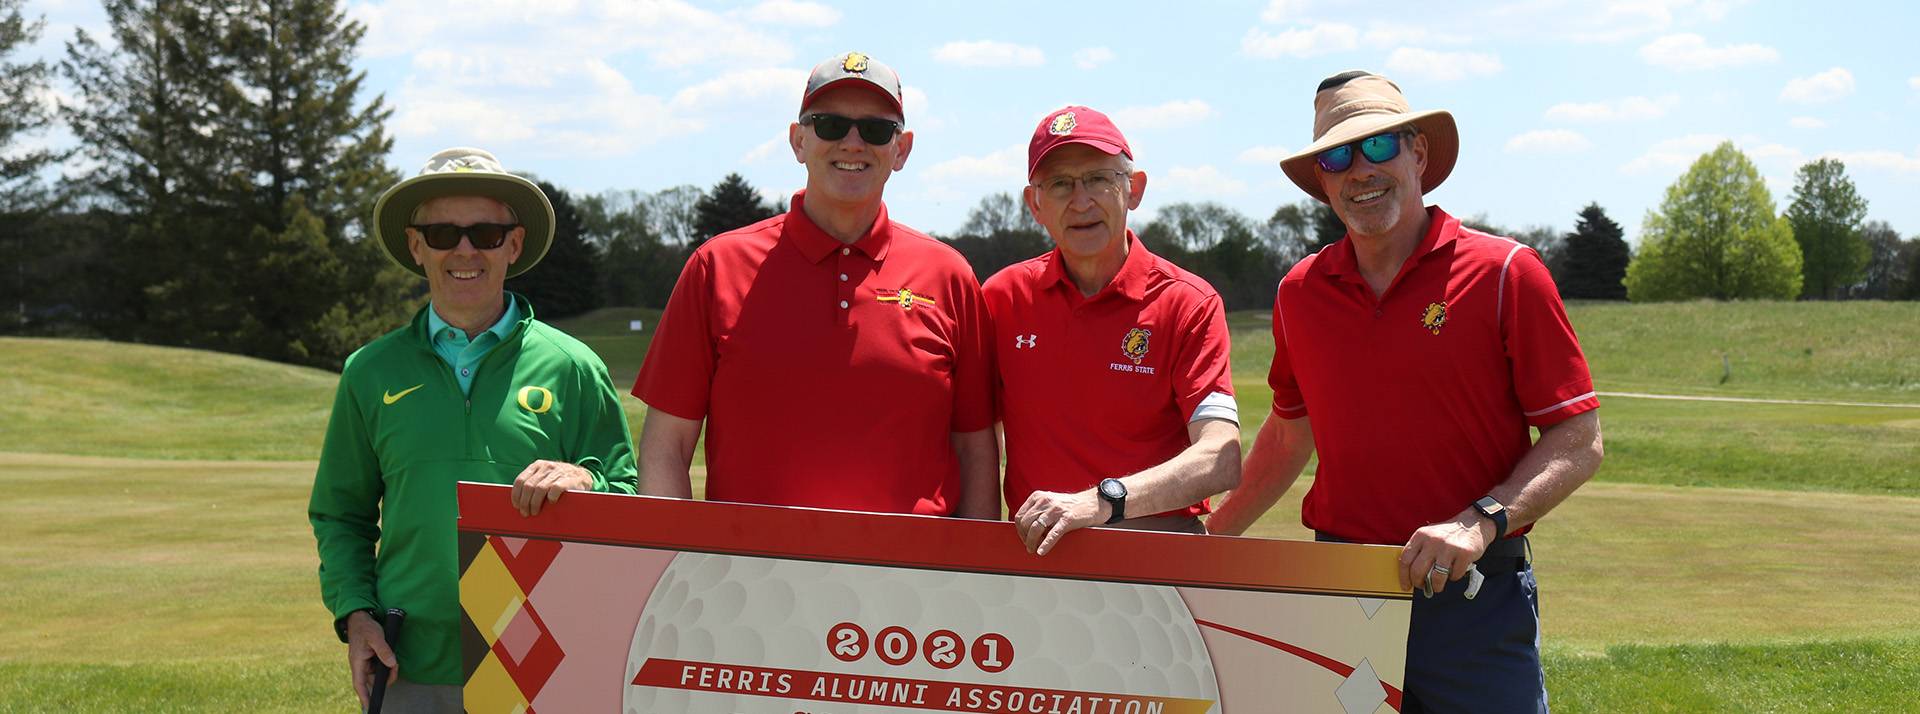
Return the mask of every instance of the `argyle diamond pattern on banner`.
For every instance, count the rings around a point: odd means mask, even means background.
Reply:
[[[532,703],[565,656],[528,597],[563,546],[561,542],[490,536],[463,566],[460,583],[463,618],[488,651],[465,685],[469,711],[532,713]]]

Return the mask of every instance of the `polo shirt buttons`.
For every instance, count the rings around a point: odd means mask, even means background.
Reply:
[[[845,309],[849,307],[849,302],[845,300],[841,300],[839,303],[839,307]]]
[[[849,276],[845,273],[841,273],[838,277],[841,282],[845,282],[849,280]]]
[[[1383,310],[1377,308],[1374,312],[1374,317],[1377,318],[1383,317]]]
[[[470,369],[464,368],[461,371],[462,376],[470,376]]]
[[[846,247],[842,247],[841,253],[843,256],[850,255],[850,248]]]

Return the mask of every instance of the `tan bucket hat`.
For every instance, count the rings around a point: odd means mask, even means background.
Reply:
[[[1448,177],[1458,157],[1459,142],[1456,124],[1451,114],[1443,110],[1412,112],[1397,84],[1382,76],[1356,70],[1340,73],[1322,81],[1315,95],[1314,141],[1311,145],[1281,161],[1281,166],[1290,179],[1305,192],[1324,203],[1329,201],[1319,184],[1315,158],[1320,152],[1401,126],[1412,125],[1427,138],[1429,148],[1426,167],[1421,179],[1423,195],[1435,189]]]
[[[530,269],[542,259],[552,244],[556,216],[549,199],[534,182],[508,172],[491,153],[477,148],[457,147],[443,150],[433,155],[416,176],[403,180],[384,192],[376,202],[374,232],[393,261],[417,275],[425,277],[424,269],[414,262],[408,248],[405,230],[418,206],[427,200],[448,196],[482,196],[499,200],[511,209],[516,219],[526,230],[520,257],[507,267],[506,277],[512,278]]]

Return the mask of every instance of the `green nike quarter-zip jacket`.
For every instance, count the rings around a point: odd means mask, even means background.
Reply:
[[[627,421],[603,361],[581,342],[535,319],[526,299],[508,292],[523,316],[509,337],[486,354],[477,365],[469,395],[463,395],[450,366],[431,348],[425,307],[404,327],[378,338],[350,356],[341,374],[310,501],[309,514],[317,542],[322,600],[337,621],[357,610],[405,609],[408,621],[395,648],[403,677],[421,684],[461,684],[455,482],[462,481],[508,484],[531,462],[542,459],[577,464],[593,474],[593,491],[634,494],[637,476]]]

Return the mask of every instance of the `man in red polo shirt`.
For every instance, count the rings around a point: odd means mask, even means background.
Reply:
[[[905,131],[899,77],[889,67],[856,51],[823,62],[812,71],[789,136],[796,160],[807,167],[806,189],[794,195],[787,214],[711,238],[692,254],[677,284],[632,392],[649,405],[640,443],[640,492],[645,494],[691,498],[690,461],[705,420],[706,496],[710,500],[996,519],[998,450],[992,427],[987,317],[975,276],[961,255],[944,244],[890,219],[881,198],[885,182],[907,162],[914,134]]]
[[[1453,118],[1445,111],[1412,112],[1397,86],[1376,74],[1348,72],[1323,80],[1316,94],[1315,142],[1281,163],[1288,177],[1314,198],[1329,203],[1348,228],[1347,237],[1297,264],[1281,282],[1274,310],[1273,409],[1249,453],[1243,485],[1228,496],[1209,524],[1217,532],[1240,533],[1287,490],[1316,450],[1320,463],[1301,518],[1322,539],[1402,546],[1400,581],[1427,594],[1414,598],[1405,679],[1406,711],[1545,712],[1547,700],[1538,654],[1537,595],[1524,532],[1593,475],[1602,460],[1602,441],[1590,373],[1549,274],[1536,252],[1516,242],[1465,228],[1451,215],[1422,201],[1451,171],[1460,146]],[[1467,578],[1471,569],[1486,578],[1477,590]]]
[[[1045,116],[1029,144],[1029,184],[1023,192],[1026,205],[1054,242],[1056,250],[1006,268],[987,281],[983,291],[994,322],[996,391],[1009,454],[1005,495],[1019,534],[1030,551],[1044,555],[1070,530],[1101,524],[1152,530],[1205,533],[1198,516],[1209,512],[1205,498],[1235,486],[1240,478],[1238,417],[1229,368],[1230,341],[1220,296],[1206,281],[1149,252],[1127,226],[1127,213],[1142,201],[1148,176],[1132,166],[1130,145],[1106,115],[1083,106],[1068,106]]]

